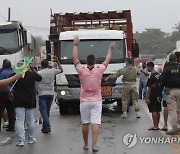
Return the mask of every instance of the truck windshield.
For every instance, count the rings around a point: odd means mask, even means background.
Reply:
[[[78,48],[78,57],[81,62],[81,63],[85,63],[86,61],[87,56],[90,54],[94,54],[96,58],[96,63],[102,63],[105,59],[107,53],[108,47],[110,44],[110,43],[114,41],[115,43],[115,48],[112,53],[111,63],[119,63],[124,62],[125,56],[125,41],[123,40],[81,40],[79,45]],[[73,41],[71,40],[66,41],[62,40],[60,46],[60,50],[61,62],[65,64],[65,63],[69,64],[73,63],[72,61],[72,57]]]
[[[18,36],[17,31],[5,32],[0,31],[0,55],[12,54],[16,52],[17,52],[18,46]]]

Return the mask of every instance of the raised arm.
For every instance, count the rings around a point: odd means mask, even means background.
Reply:
[[[105,64],[107,67],[111,59],[112,53],[113,48],[114,50],[115,44],[113,41],[109,46],[106,57],[105,61],[102,63]]]
[[[54,58],[58,66],[58,69],[61,70],[61,74],[63,71],[63,69],[58,58],[58,57],[55,56]]]
[[[74,44],[73,49],[72,58],[75,66],[79,61],[78,56],[78,45],[80,41],[79,37],[75,37],[74,40]]]

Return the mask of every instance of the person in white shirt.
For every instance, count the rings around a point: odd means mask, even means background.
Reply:
[[[146,64],[144,61],[142,64],[142,68],[141,68],[139,73],[140,73],[139,89],[139,99],[144,99],[144,101],[146,97],[147,85],[148,76],[151,74],[147,71]]]

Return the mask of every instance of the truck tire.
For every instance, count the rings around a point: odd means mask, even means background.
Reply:
[[[68,107],[64,105],[59,105],[59,111],[61,115],[67,115],[68,113]]]

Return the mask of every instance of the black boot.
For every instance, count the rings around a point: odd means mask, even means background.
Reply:
[[[44,127],[41,129],[42,133],[47,133],[51,132],[51,131],[50,127]]]
[[[6,131],[13,132],[16,130],[13,128],[9,128],[7,129],[6,130]]]

